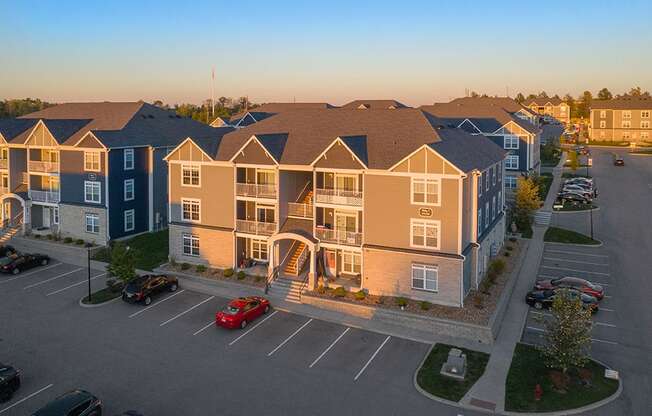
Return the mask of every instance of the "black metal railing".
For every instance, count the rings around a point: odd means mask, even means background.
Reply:
[[[279,266],[275,266],[267,277],[266,280],[264,293],[267,294],[272,283],[275,280],[279,273]]]

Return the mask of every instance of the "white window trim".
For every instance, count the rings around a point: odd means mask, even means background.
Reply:
[[[54,207],[53,208],[53,224],[55,225],[59,225],[60,220],[59,215],[59,208],[60,207],[56,206]]]
[[[182,164],[181,167],[181,186],[186,187],[201,187],[201,165],[193,164]],[[191,170],[191,174],[192,170],[196,169],[198,173],[198,184],[196,185],[192,184],[192,174],[190,176],[191,183],[188,184],[184,183],[184,170],[185,170],[187,169]]]
[[[201,201],[200,199],[188,198],[182,198],[181,201],[181,221],[184,222],[200,223],[201,221]],[[191,219],[193,218],[187,219],[184,218],[184,204],[186,204],[187,203],[191,205],[196,204],[198,205],[198,213],[199,218],[200,219],[196,220]],[[191,214],[191,218],[192,216],[192,208],[190,212]]]
[[[650,111],[648,110],[642,110],[641,113],[641,118],[650,118]]]
[[[645,129],[649,129],[650,127],[650,121],[646,120],[644,120],[640,122],[640,128]]]
[[[507,155],[506,160],[506,169],[514,170],[518,170],[519,168],[519,164],[520,160],[519,155]],[[516,162],[515,167],[512,162],[515,160]]]
[[[97,234],[99,234],[100,225],[99,222],[99,216],[98,214],[90,213],[86,213],[84,217],[85,221],[85,229],[86,233]],[[92,231],[94,230],[89,231],[88,224],[89,226],[88,219],[90,218],[94,218],[97,222],[97,231]]]
[[[84,171],[96,172],[100,172],[101,170],[101,153],[98,151],[84,151]],[[92,155],[93,155],[97,157],[97,168],[89,168],[87,164],[88,164],[88,158]]]
[[[132,148],[127,148],[129,149],[124,149],[123,154],[123,166],[124,170],[133,170],[135,166],[135,156],[134,149]],[[130,154],[131,156],[131,165],[132,166],[128,167],[128,159],[127,155]]]
[[[600,118],[606,118],[606,110],[601,110],[600,113]]]
[[[124,231],[126,232],[133,231],[135,228],[135,212],[134,208],[129,210],[125,210],[123,215],[123,219]],[[132,220],[131,226],[129,229],[127,226],[127,216],[131,214]]]
[[[361,269],[362,259],[361,253],[347,250],[342,250],[341,254],[341,258],[342,266],[341,272],[352,275],[357,275],[361,273]],[[351,269],[347,271],[346,267],[347,261],[345,260],[345,256],[350,256],[351,261],[350,263]],[[356,263],[355,258],[358,259],[357,263],[360,267],[360,271],[358,272],[355,271]]]
[[[482,233],[483,229],[482,225],[483,221],[482,212],[482,208],[478,208],[478,228],[477,233],[478,231],[478,237],[483,234]]]
[[[631,120],[627,119],[622,121],[621,126],[623,128],[631,128]]]
[[[185,256],[195,257],[199,257],[200,255],[200,240],[199,236],[191,234],[184,233],[183,235],[182,233],[182,254]],[[196,245],[198,246],[196,255],[193,252],[193,244],[192,244],[194,240],[196,240],[198,244]],[[189,240],[190,253],[186,253],[185,250],[186,244],[186,240]]]
[[[441,206],[441,179],[439,178],[433,179],[429,178],[425,178],[411,177],[411,193],[411,204],[416,205]],[[414,188],[415,182],[424,182],[424,199],[427,199],[427,189],[428,183],[435,183],[437,187],[437,203],[419,202],[414,201]]]
[[[441,244],[441,221],[437,220],[429,220],[410,218],[410,246],[414,248],[423,248],[427,249],[440,250]],[[428,225],[432,225],[436,226],[437,232],[436,234],[437,244],[435,247],[429,246],[426,245],[426,241],[425,226],[424,229],[424,245],[415,245],[413,241],[413,234],[415,223],[422,223]]]
[[[126,179],[125,181],[124,179],[123,190],[123,196],[124,201],[131,201],[135,199],[135,186],[134,179]],[[127,192],[127,185],[131,183],[131,197],[128,197]]]
[[[488,227],[490,223],[490,206],[488,200],[485,204],[485,220],[484,229],[488,228]]]
[[[488,192],[490,188],[490,172],[489,168],[486,172],[485,185],[485,191],[487,191]]]
[[[250,238],[249,241],[249,247],[251,255],[251,256],[254,260],[261,261],[269,261],[269,254],[268,250],[267,241],[263,239],[254,238]],[[267,258],[257,257],[254,256],[254,243],[259,244],[259,252],[262,253],[262,247],[265,247],[265,252],[267,256]]]
[[[494,195],[492,199],[492,221],[495,220],[497,212],[496,211],[496,196]]]
[[[101,188],[101,182],[99,181],[84,181],[84,201],[87,203],[101,204],[101,193],[102,195]],[[98,198],[100,198],[96,201],[94,200],[89,200],[87,197],[87,185],[92,185],[90,184],[94,185],[97,184],[98,188]]]
[[[411,270],[410,278],[411,288],[415,290],[425,291],[429,292],[438,293],[438,266],[415,263],[411,265]],[[422,287],[414,287],[414,280],[413,276],[414,269],[418,269],[423,270],[424,274],[424,286]],[[426,279],[427,271],[434,271],[435,277],[434,284],[435,282],[435,289],[426,289]]]
[[[509,150],[518,150],[520,145],[520,140],[519,136],[515,135],[505,135],[503,136],[504,140],[504,149]],[[508,147],[508,138],[509,140],[510,145]]]
[[[483,180],[484,172],[481,172],[479,176],[478,177],[478,196],[481,196],[482,194],[482,190],[483,186],[482,182]]]
[[[622,118],[625,119],[631,119],[632,117],[631,110],[623,110],[622,113]]]
[[[499,166],[495,165],[492,168],[492,186],[496,185],[496,179],[498,167]]]
[[[606,128],[606,120],[600,120],[600,128]]]

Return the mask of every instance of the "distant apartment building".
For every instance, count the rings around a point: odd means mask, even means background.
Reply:
[[[652,97],[626,97],[609,100],[594,100],[591,105],[590,114],[589,136],[591,140],[622,142],[652,142]]]
[[[522,175],[531,172],[540,172],[540,129],[537,123],[537,117],[510,98],[500,97],[479,97],[477,98],[463,98],[454,100],[448,103],[439,103],[420,107],[423,111],[438,117],[449,125],[462,129],[473,135],[481,135],[490,139],[507,152],[505,163],[505,187],[508,192],[516,188],[517,178]]]
[[[543,98],[540,97],[527,100],[522,104],[529,108],[529,109],[543,117],[544,120],[548,122],[557,121],[566,124],[570,123],[571,115],[570,106],[565,102],[559,98]]]
[[[302,281],[309,290],[322,283],[380,295],[403,296],[451,306],[461,306],[470,289],[477,288],[484,275],[491,255],[495,255],[504,242],[504,150],[482,135],[472,135],[461,129],[448,127],[432,115],[414,108],[375,109],[356,104],[353,108],[326,108],[282,112],[225,135],[221,140],[187,139],[166,157],[169,167],[170,255],[175,261],[209,265],[216,268],[262,267],[270,282],[272,291],[279,290],[289,281]]]
[[[280,113],[290,111],[336,108],[332,105],[327,103],[306,103],[300,102],[298,103],[268,103],[257,106],[251,109],[245,109],[229,117],[218,117],[209,124],[213,127],[224,127],[243,128]]]
[[[105,103],[76,103],[62,104],[15,119],[0,120],[0,203],[2,224],[31,234],[55,234],[105,245],[109,240],[167,227],[167,167],[163,160],[167,153],[188,137],[206,137],[217,138],[221,133],[233,129],[215,129],[189,119],[181,118],[172,112],[141,102]]]

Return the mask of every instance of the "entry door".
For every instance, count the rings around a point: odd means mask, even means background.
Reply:
[[[42,209],[43,215],[43,227],[48,228],[50,227],[51,209],[52,208],[47,207],[43,207],[43,211]]]
[[[337,265],[336,263],[337,259],[336,250],[324,250],[325,270],[327,277],[332,277],[336,276],[337,270]]]
[[[2,220],[5,221],[10,221],[11,219],[11,202],[6,201],[3,203],[2,216]]]

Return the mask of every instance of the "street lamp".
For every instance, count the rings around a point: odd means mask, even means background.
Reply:
[[[87,249],[87,264],[88,284],[88,303],[90,304],[92,303],[91,298],[92,297],[91,290],[91,248],[90,245]]]

